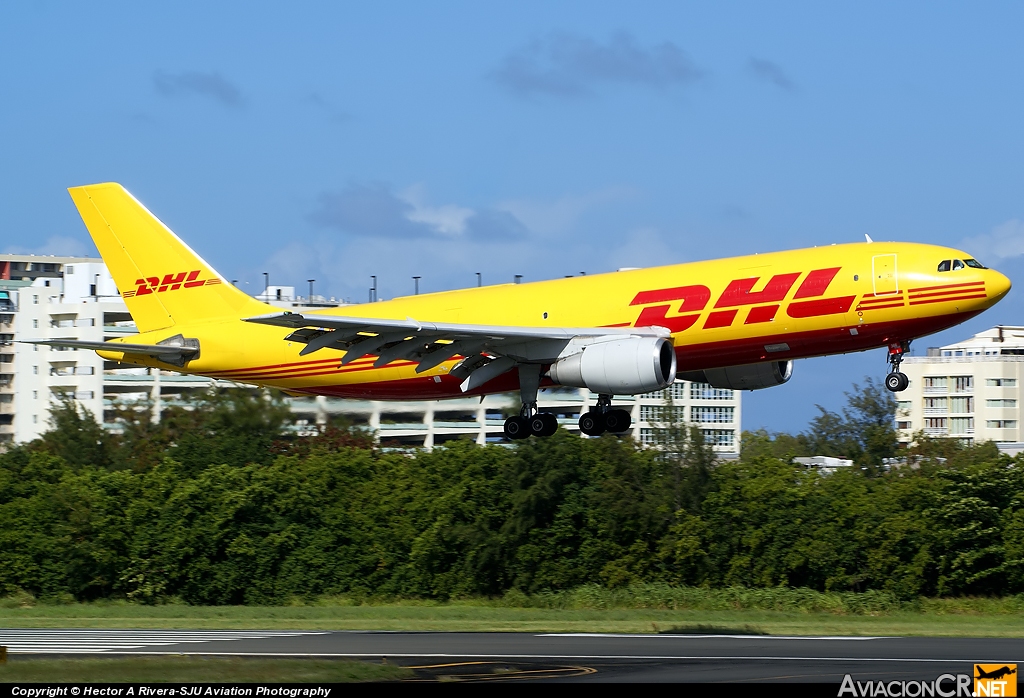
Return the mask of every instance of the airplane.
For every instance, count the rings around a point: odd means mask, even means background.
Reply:
[[[796,359],[886,347],[890,370],[884,384],[896,393],[909,385],[899,366],[914,339],[960,324],[997,303],[1011,288],[1009,278],[955,249],[927,244],[867,241],[534,282],[470,288],[307,312],[285,312],[252,298],[229,283],[117,182],[68,189],[137,326],[138,335],[101,342],[52,339],[33,343],[95,350],[106,360],[277,388],[289,394],[378,399],[437,399],[520,390],[522,410],[505,421],[504,434],[511,440],[551,435],[558,429],[555,415],[537,410],[537,392],[548,385],[586,388],[600,395],[596,405],[579,418],[583,434],[622,433],[630,427],[630,413],[611,407],[612,396],[653,392],[668,387],[677,377],[735,390],[763,389],[788,382]]]
[[[977,679],[999,679],[1016,673],[1016,665],[1011,669],[1009,665],[1003,666],[990,672],[983,670],[980,665],[975,665],[977,676],[974,677]]]

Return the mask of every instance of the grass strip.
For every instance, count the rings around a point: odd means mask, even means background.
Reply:
[[[0,683],[23,682],[58,683],[234,682],[241,683],[291,683],[391,681],[413,677],[412,671],[398,666],[348,660],[264,658],[234,658],[164,655],[141,657],[44,659],[12,657],[6,664],[0,664]]]
[[[284,607],[232,606],[147,606],[127,604],[77,604],[0,610],[0,628],[72,628],[346,630],[481,632],[583,632],[656,633],[662,628],[705,625],[726,628],[751,626],[771,635],[792,635],[1024,637],[1024,614],[895,612],[866,615],[847,615],[808,611],[619,609],[593,610],[514,608],[460,604],[428,605],[394,603],[385,605]]]

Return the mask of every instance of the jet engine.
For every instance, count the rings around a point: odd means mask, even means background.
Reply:
[[[554,382],[562,385],[586,388],[596,393],[617,395],[645,393],[665,388],[676,379],[676,355],[671,341],[663,337],[630,337],[597,342],[585,345],[580,352],[558,359],[549,368],[548,375]]]
[[[756,390],[780,385],[787,382],[792,377],[793,361],[773,361],[769,362],[695,371],[681,372],[678,377],[686,380],[706,383],[716,388],[728,388],[736,390]]]

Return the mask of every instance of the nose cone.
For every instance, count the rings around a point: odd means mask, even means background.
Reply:
[[[986,285],[989,297],[993,303],[998,301],[1004,297],[1009,291],[1012,285],[1008,277],[994,270],[989,270],[989,275],[986,281]]]

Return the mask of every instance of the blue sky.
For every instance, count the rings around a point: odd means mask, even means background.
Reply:
[[[265,270],[273,282],[305,287],[315,277],[317,292],[362,301],[372,274],[377,274],[383,298],[410,293],[417,274],[424,292],[473,285],[478,271],[492,284],[521,274],[528,280],[855,240],[871,237],[962,246],[1021,285],[1024,268],[1024,5],[1009,3],[587,3],[99,3],[8,3],[0,6],[0,231],[4,250],[61,254],[93,251],[65,189],[75,184],[119,180],[226,276],[259,291]],[[883,349],[863,354],[801,361],[786,386],[744,396],[744,428],[800,431],[815,413],[815,403],[837,409],[852,381],[885,374]],[[1024,324],[1019,289],[997,307],[967,325],[918,342],[918,349],[960,338],[994,324]]]

